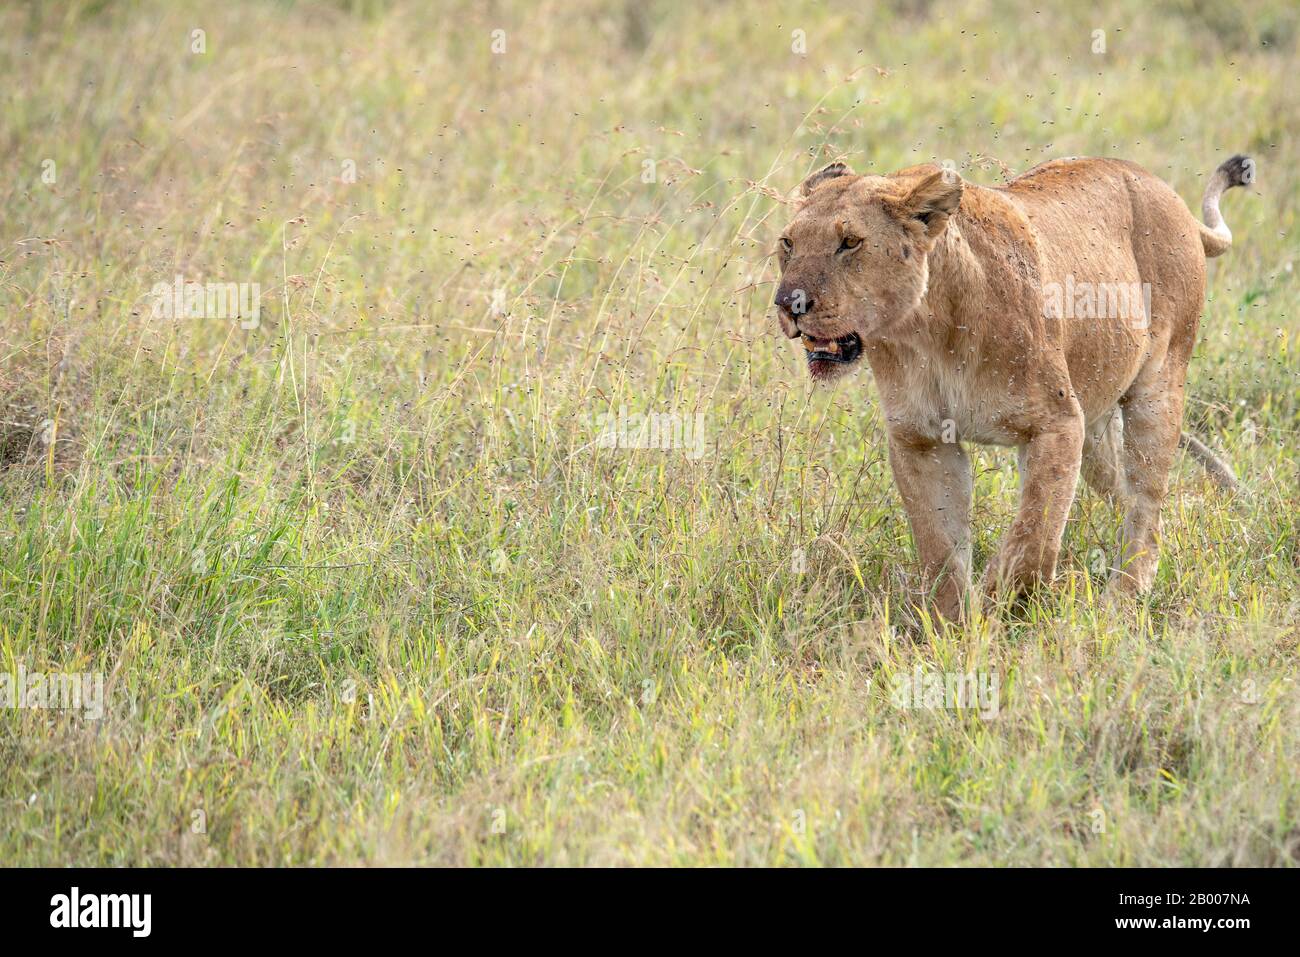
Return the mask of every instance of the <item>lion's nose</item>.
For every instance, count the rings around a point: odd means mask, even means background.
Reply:
[[[806,290],[796,287],[788,287],[781,286],[778,291],[775,301],[776,306],[795,319],[811,312],[815,304],[813,297]]]

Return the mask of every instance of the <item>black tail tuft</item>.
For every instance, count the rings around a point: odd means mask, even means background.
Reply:
[[[1220,165],[1218,171],[1224,173],[1228,181],[1228,188],[1239,186],[1248,186],[1255,181],[1255,161],[1250,157],[1238,153]]]

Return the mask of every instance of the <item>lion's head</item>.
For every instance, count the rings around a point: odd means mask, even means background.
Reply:
[[[801,338],[813,379],[831,379],[849,370],[861,358],[864,340],[881,335],[918,308],[928,284],[928,256],[961,201],[962,181],[956,174],[936,166],[917,167],[891,177],[857,176],[843,163],[834,163],[808,178],[801,186],[804,201],[778,242],[777,255],[782,275],[775,301],[781,328],[788,338]]]

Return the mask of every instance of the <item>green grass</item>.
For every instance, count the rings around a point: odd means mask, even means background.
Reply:
[[[1289,1],[1133,4],[772,4],[756,9],[644,0],[625,4],[468,4],[443,14],[378,2],[13,6],[0,14],[0,135],[0,671],[102,672],[107,714],[0,709],[0,861],[15,864],[889,864],[1288,865],[1300,860],[1299,340],[1294,314],[1300,91],[1295,82],[1300,15]],[[1075,503],[1057,584],[1011,616],[940,631],[915,613],[916,572],[869,376],[815,390],[767,317],[783,197],[812,167],[842,155],[863,170],[952,158],[970,181],[992,184],[1051,155],[1116,155],[1143,163],[1196,204],[1209,171],[1238,150],[1258,158],[1259,187],[1224,199],[1236,246],[1215,263],[1189,390],[1188,426],[1231,459],[1250,495],[1224,498],[1188,460],[1178,467],[1155,592],[1137,608],[1105,610],[1090,557],[1113,547],[1118,518],[1087,491]],[[175,278],[261,284],[262,322],[151,319],[151,288]],[[616,411],[703,414],[706,454],[600,447],[597,417]],[[898,707],[893,682],[917,670],[997,676],[999,712]],[[977,452],[976,565],[993,549],[1015,506],[1014,455]],[[806,32],[807,56],[791,53],[792,30]],[[205,30],[206,53],[190,53],[192,29]]]

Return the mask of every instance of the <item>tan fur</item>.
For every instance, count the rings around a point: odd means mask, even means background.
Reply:
[[[1079,475],[1126,510],[1120,542],[1112,561],[1111,587],[1123,593],[1149,589],[1157,568],[1161,505],[1180,438],[1185,376],[1204,298],[1207,256],[1221,253],[1232,237],[1218,215],[1218,196],[1228,187],[1251,182],[1251,161],[1236,156],[1217,172],[1206,193],[1207,228],[1198,223],[1171,187],[1133,163],[1111,159],[1070,159],[1044,163],[1001,188],[976,187],[935,166],[913,167],[888,176],[856,176],[839,163],[816,174],[804,185],[805,199],[780,241],[779,322],[787,337],[803,337],[813,378],[832,379],[853,366],[839,360],[859,346],[875,377],[888,429],[890,459],[936,611],[953,618],[964,611],[971,571],[969,516],[971,477],[964,441],[1019,448],[1023,490],[1017,517],[983,575],[985,597],[1020,593],[1052,577]],[[1149,283],[1150,312],[1103,318],[1073,317],[1060,309],[1062,289],[1138,289]],[[1111,299],[1103,313],[1122,312]]]

